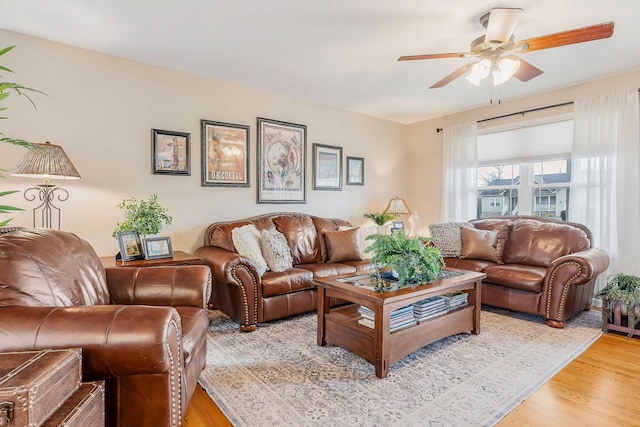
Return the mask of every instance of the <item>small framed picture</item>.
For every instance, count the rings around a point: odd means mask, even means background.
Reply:
[[[313,143],[313,190],[342,190],[342,147],[332,146]]]
[[[237,124],[219,122],[207,120],[201,120],[202,177],[202,186],[250,187],[249,174],[249,150],[250,130],[249,126]]]
[[[364,158],[360,157],[353,157],[347,156],[347,165],[346,169],[347,179],[347,185],[364,185]]]
[[[123,262],[128,261],[144,259],[144,254],[142,249],[140,237],[138,232],[134,231],[134,232],[117,232],[117,238],[119,245],[120,251],[120,255]]]
[[[148,260],[153,259],[164,258],[168,258],[173,257],[173,253],[170,238],[168,237],[150,237],[145,239],[144,240],[144,258]]]
[[[152,129],[152,170],[153,174],[190,175],[190,133],[179,132],[155,129]]]
[[[393,221],[392,223],[391,234],[394,235],[398,232],[402,232],[402,233],[405,237],[406,235],[405,225],[403,221]]]

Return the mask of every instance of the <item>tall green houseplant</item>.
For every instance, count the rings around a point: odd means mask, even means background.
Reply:
[[[116,227],[112,234],[115,238],[118,232],[129,231],[138,231],[143,237],[159,233],[164,225],[169,225],[172,221],[172,217],[167,214],[167,210],[159,203],[157,194],[153,194],[146,200],[138,200],[134,197],[123,200],[118,206],[124,213],[125,220],[122,222],[118,222]]]
[[[14,82],[0,81],[0,102],[6,100],[12,93],[16,93],[28,99],[35,108],[35,104],[29,96],[29,93],[43,93],[34,89],[26,87]],[[0,143],[4,143],[21,146],[33,150],[38,150],[37,146],[30,142],[20,139],[9,137],[0,131]],[[22,211],[23,209],[7,205],[0,204],[0,214],[7,214],[16,211]],[[4,73],[13,73],[13,71],[5,66],[0,65],[1,77],[4,79]],[[12,50],[15,46],[10,46],[0,49],[0,56],[1,56]],[[6,196],[18,192],[17,190],[10,190],[6,191],[0,191],[0,197]],[[0,226],[5,226],[12,220],[10,219],[0,220]],[[6,169],[0,168],[0,178],[5,178],[4,173],[8,172]],[[8,108],[4,107],[0,107],[0,112],[3,112]],[[7,117],[2,116],[0,119],[7,119]]]

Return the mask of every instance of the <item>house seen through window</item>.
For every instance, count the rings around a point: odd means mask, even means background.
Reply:
[[[529,215],[566,220],[568,214],[569,188],[571,180],[571,167],[572,121],[558,122],[505,131],[484,134],[478,136],[478,156],[479,160],[477,184],[477,218],[483,218],[512,215]]]

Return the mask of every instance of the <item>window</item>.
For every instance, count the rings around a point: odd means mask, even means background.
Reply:
[[[566,220],[569,195],[571,165],[570,152],[572,133],[572,121],[567,121],[481,135],[478,139],[478,153],[481,160],[478,170],[477,189],[478,199],[477,218],[483,218],[512,215],[531,215]],[[514,160],[503,159],[507,151],[511,157],[519,156]]]

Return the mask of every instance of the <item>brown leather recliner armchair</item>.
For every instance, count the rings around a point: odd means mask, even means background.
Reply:
[[[104,268],[95,252],[87,242],[73,234],[56,230],[30,229],[0,234],[0,352],[77,347],[82,348],[83,381],[106,380],[106,425],[130,426],[179,426],[205,363],[208,320],[205,307],[210,295],[211,276],[207,266],[127,267]]]

